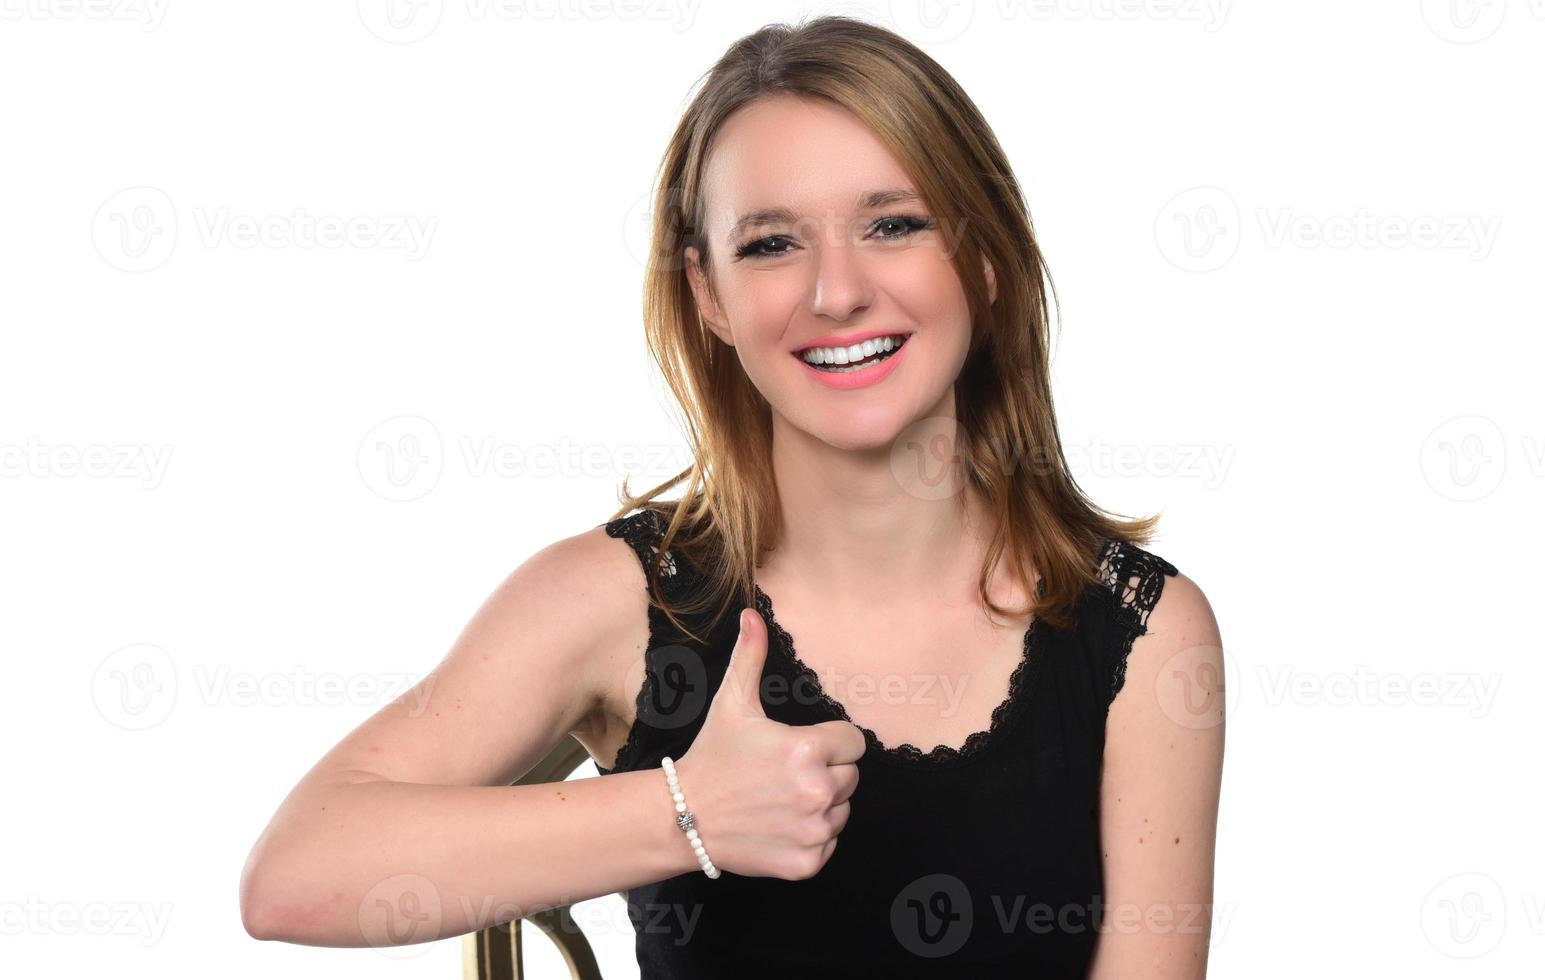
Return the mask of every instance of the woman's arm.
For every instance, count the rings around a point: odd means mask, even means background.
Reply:
[[[1089,980],[1199,980],[1205,976],[1212,920],[1214,852],[1224,746],[1224,702],[1222,648],[1217,623],[1205,596],[1193,581],[1180,574],[1167,579],[1161,597],[1147,618],[1147,632],[1133,640],[1124,685],[1112,703],[1108,717],[1101,797],[1101,835],[1105,866],[1105,911]]]
[[[286,798],[255,845],[243,870],[240,893],[242,921],[253,937],[324,946],[401,945],[454,936],[528,914],[697,870],[692,849],[673,822],[669,790],[659,771],[637,771],[559,783],[510,786],[566,735],[584,725],[599,702],[608,650],[643,650],[648,629],[637,559],[625,545],[596,528],[548,546],[516,569],[482,605],[438,667],[412,690],[365,721],[320,760]]]

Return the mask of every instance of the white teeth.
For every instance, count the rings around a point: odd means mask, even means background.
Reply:
[[[890,351],[901,345],[906,335],[892,335],[884,337],[871,339],[846,347],[828,347],[810,348],[801,352],[801,358],[813,365],[845,365],[865,359],[879,353]]]

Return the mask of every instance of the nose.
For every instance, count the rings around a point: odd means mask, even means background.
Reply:
[[[872,301],[873,287],[858,248],[838,230],[823,235],[819,247],[811,293],[810,308],[813,314],[839,321],[845,321],[868,309]]]

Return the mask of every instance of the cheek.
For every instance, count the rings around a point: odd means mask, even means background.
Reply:
[[[941,254],[928,251],[919,251],[915,262],[910,262],[895,282],[895,294],[908,310],[916,313],[920,320],[938,324],[966,316],[966,297],[952,264]]]
[[[790,341],[787,334],[791,324],[799,322],[802,305],[806,300],[805,288],[791,276],[764,275],[746,275],[732,287],[732,298],[725,310],[743,360],[764,359],[777,352]]]
[[[778,371],[783,366],[775,359],[781,356],[788,325],[796,318],[800,294],[786,283],[779,283],[774,276],[745,275],[727,283],[721,309],[729,325],[734,339],[735,355],[754,386],[766,393],[787,382],[780,379]]]

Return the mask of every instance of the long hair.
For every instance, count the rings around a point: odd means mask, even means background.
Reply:
[[[974,103],[942,67],[909,41],[882,27],[844,16],[823,16],[789,25],[771,24],[736,41],[708,72],[669,141],[655,178],[651,246],[645,274],[643,311],[649,350],[680,406],[693,463],[666,482],[635,496],[622,481],[616,518],[643,507],[667,519],[660,552],[675,551],[695,567],[706,585],[695,596],[666,601],[657,563],[647,576],[651,598],[686,635],[702,639],[678,617],[709,611],[708,630],[739,600],[752,595],[755,567],[780,534],[780,509],[772,474],[770,407],[743,371],[735,352],[702,323],[687,276],[684,249],[694,245],[710,267],[702,193],[703,168],[713,137],[729,115],[759,98],[787,93],[837,104],[867,124],[903,166],[942,228],[968,228],[951,256],[973,316],[967,357],[954,388],[961,469],[998,520],[979,578],[981,601],[995,614],[1009,613],[987,594],[992,572],[1002,556],[1028,593],[1032,566],[1040,572],[1039,592],[1022,611],[1065,628],[1080,590],[1096,582],[1098,550],[1110,539],[1147,544],[1159,517],[1128,519],[1094,506],[1072,479],[1061,444],[1051,392],[1047,287],[1051,283],[1019,184],[1004,152]],[[995,270],[996,300],[991,302],[982,257]],[[685,480],[679,499],[656,499]]]

